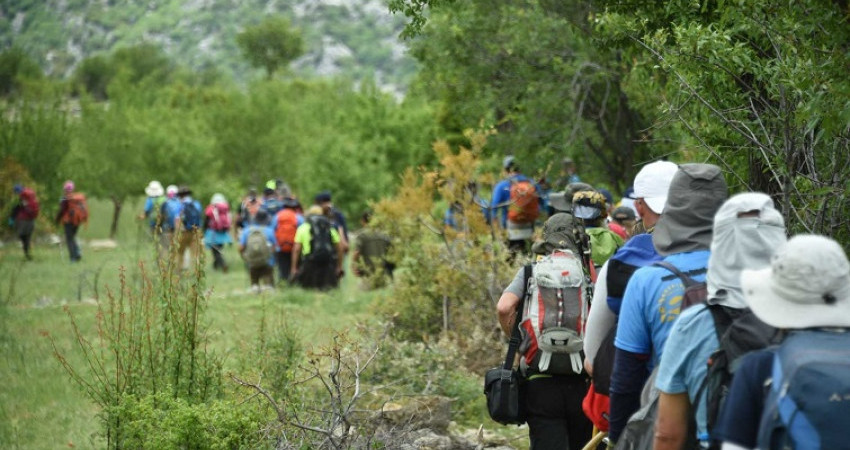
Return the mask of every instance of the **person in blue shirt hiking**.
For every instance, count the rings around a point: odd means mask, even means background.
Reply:
[[[533,181],[521,173],[520,169],[513,156],[506,156],[503,161],[503,167],[506,177],[494,186],[490,207],[491,211],[498,219],[502,227],[507,230],[508,238],[508,246],[513,254],[524,253],[529,250],[534,231],[534,224],[539,215],[540,209],[540,189]]]

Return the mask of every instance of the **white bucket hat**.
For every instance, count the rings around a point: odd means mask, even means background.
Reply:
[[[759,270],[744,270],[740,276],[745,300],[756,315],[767,324],[780,328],[797,329],[816,327],[850,327],[850,264],[840,245],[832,239],[815,235],[799,235],[792,238],[773,255],[770,267]]]
[[[164,195],[164,190],[162,184],[156,180],[152,180],[145,189],[146,195],[150,197],[158,197]]]
[[[662,214],[666,203],[669,189],[673,178],[678,170],[678,166],[674,163],[667,161],[658,161],[646,165],[635,175],[633,198],[642,198],[652,211],[658,214]]]

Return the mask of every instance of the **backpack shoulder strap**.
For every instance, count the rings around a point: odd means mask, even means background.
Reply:
[[[526,264],[523,269],[524,277],[524,290],[522,300],[517,303],[515,314],[515,320],[512,326],[512,333],[509,342],[508,348],[503,366],[504,369],[509,370],[512,368],[515,355],[519,347],[521,340],[521,334],[518,326],[521,319],[521,311],[523,306],[527,300],[529,294],[528,289],[528,284],[532,275],[532,264]]]
[[[686,272],[681,271],[670,262],[661,260],[653,263],[653,266],[656,266],[664,268],[671,272],[683,282],[686,288],[699,283],[690,277],[693,275],[698,275],[708,272],[705,268],[690,270]]]

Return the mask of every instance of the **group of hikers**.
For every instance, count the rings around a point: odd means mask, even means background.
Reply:
[[[619,209],[603,192],[575,179],[552,191],[544,203],[536,184],[520,173],[513,157],[505,158],[505,179],[497,185],[487,211],[496,211],[508,232],[511,246],[521,251],[533,235],[535,210],[547,208],[551,213],[542,228],[542,238],[530,245],[536,261],[521,267],[498,301],[497,314],[502,331],[512,337],[505,365],[519,375],[517,416],[504,423],[528,423],[531,449],[582,449],[591,441],[595,448],[661,449],[848,448],[846,430],[850,422],[850,264],[840,244],[824,236],[798,235],[788,239],[783,217],[768,195],[752,191],[729,197],[722,170],[711,164],[675,164],[664,160],[643,165]],[[519,367],[513,370],[513,351],[519,351]],[[537,205],[529,206],[523,196],[530,192]],[[493,381],[510,387],[510,379],[504,376]],[[508,402],[508,394],[493,401]]]
[[[344,274],[343,262],[351,247],[348,225],[344,214],[334,207],[330,191],[322,191],[314,197],[314,203],[305,209],[286,183],[281,180],[269,180],[260,196],[256,189],[250,189],[233,213],[223,193],[214,194],[205,208],[192,197],[192,191],[188,187],[171,185],[164,189],[159,181],[154,180],[144,189],[147,197],[141,219],[147,219],[152,232],[156,237],[162,257],[170,253],[169,245],[179,245],[174,253],[184,266],[198,259],[200,241],[210,250],[213,257],[213,268],[227,273],[229,265],[224,256],[224,247],[236,242],[249,274],[251,288],[255,291],[270,289],[281,283],[299,285],[306,288],[329,289],[336,287]],[[365,278],[391,276],[393,266],[388,260],[389,238],[368,228],[369,212],[362,216],[363,228],[359,233],[351,258],[355,274]],[[189,259],[184,258],[188,251]]]
[[[73,181],[69,180],[63,183],[63,195],[60,200],[58,211],[54,221],[57,225],[61,225],[63,229],[69,257],[71,262],[79,262],[82,257],[79,244],[76,237],[80,226],[88,222],[88,204],[84,194],[76,191],[76,187]],[[18,197],[18,202],[13,206],[8,221],[9,225],[13,227],[17,236],[21,241],[25,259],[29,261],[33,259],[31,251],[32,245],[32,239],[35,229],[35,223],[41,211],[39,200],[34,190],[21,184],[15,184],[12,189]]]

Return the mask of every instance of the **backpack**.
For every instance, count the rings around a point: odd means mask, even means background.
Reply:
[[[247,236],[245,248],[243,256],[250,269],[267,266],[271,257],[272,250],[265,233],[262,227],[255,226],[250,229]]]
[[[66,197],[67,205],[67,209],[63,217],[63,222],[78,226],[88,220],[88,213],[86,199],[85,195],[81,193],[71,193]]]
[[[201,224],[201,213],[198,207],[194,201],[183,202],[183,208],[181,212],[181,220],[184,230],[190,230],[200,228]]]
[[[779,346],[774,355],[771,385],[762,415],[757,448],[764,449],[793,448],[798,450],[847,448],[847,419],[850,415],[850,332],[802,331],[792,334]]]
[[[682,281],[685,289],[682,298],[681,307],[680,312],[692,306],[699,304],[705,304],[708,297],[707,285],[705,281],[699,282],[691,278],[691,275],[701,274],[706,272],[706,268],[691,270],[684,273],[670,263],[662,260],[654,263],[653,265],[667,269]]]
[[[209,219],[209,226],[212,230],[219,231],[227,231],[231,226],[231,219],[228,205],[224,203],[211,204],[206,213],[206,214]]]
[[[176,223],[175,222],[177,217],[180,213],[180,209],[181,205],[179,201],[175,199],[167,199],[161,204],[160,211],[160,217],[161,227],[163,231],[174,231]]]
[[[598,266],[602,265],[615,254],[618,249],[623,246],[624,240],[618,235],[609,229],[602,227],[592,227],[585,230],[590,239],[591,257],[594,265]]]
[[[698,404],[700,395],[705,391],[706,399],[707,426],[710,434],[714,427],[728,395],[734,374],[740,364],[741,358],[749,352],[762,349],[779,343],[781,336],[779,330],[763,322],[749,309],[730,308],[722,305],[708,305],[707,308],[712,315],[719,344],[719,348],[711,354],[707,363],[707,373],[694,404]]]
[[[292,251],[294,245],[298,222],[298,218],[296,212],[291,209],[287,208],[280,211],[277,215],[277,225],[275,229],[275,237],[281,252],[288,253]]]
[[[271,197],[263,200],[261,208],[265,210],[269,215],[270,217],[274,217],[279,211],[283,209],[283,202],[275,197]]]
[[[529,368],[539,373],[556,374],[578,374],[583,372],[583,346],[584,328],[589,306],[589,298],[585,298],[584,283],[584,273],[580,259],[568,250],[557,250],[532,265],[532,276],[529,281],[522,319],[520,326],[523,332],[523,339],[520,347],[521,367],[524,372]]]
[[[507,216],[508,220],[515,223],[525,224],[534,222],[539,217],[539,195],[535,186],[530,180],[521,180],[517,181],[512,179],[509,194],[510,201]]]
[[[26,205],[23,206],[29,219],[33,220],[37,218],[40,212],[40,205],[38,201],[34,191],[30,188],[24,188],[21,194],[21,198],[25,201]]]
[[[329,263],[333,260],[335,253],[335,247],[332,241],[331,228],[331,223],[326,217],[319,215],[312,215],[307,219],[310,226],[311,238],[311,242],[310,246],[311,250],[309,254],[305,256],[305,259],[315,263]]]

